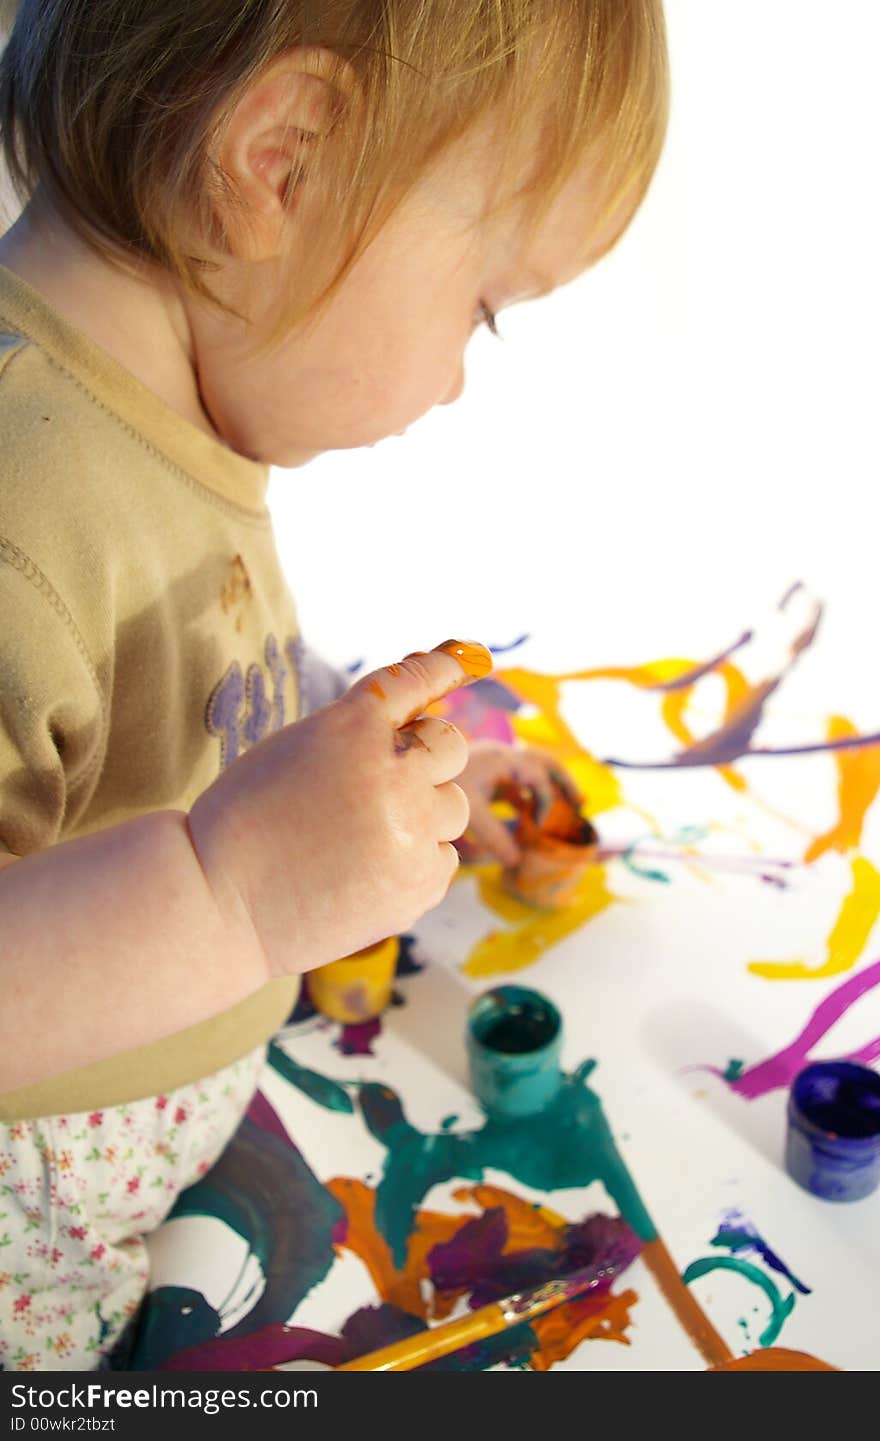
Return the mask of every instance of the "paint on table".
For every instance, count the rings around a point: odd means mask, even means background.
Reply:
[[[545,917],[509,897],[497,866],[466,867],[476,878],[482,903],[506,925],[491,929],[473,946],[462,967],[467,975],[480,979],[515,972],[534,964],[548,949],[615,904],[614,866],[621,863],[651,882],[668,882],[682,864],[707,876],[735,870],[783,891],[793,867],[811,866],[832,850],[848,859],[852,886],[827,937],[825,960],[757,958],[748,966],[751,973],[765,980],[818,979],[855,967],[880,916],[880,873],[859,850],[866,816],[880,789],[880,731],[860,732],[847,717],[835,712],[827,718],[824,737],[798,744],[768,747],[755,744],[755,738],[798,661],[816,642],[823,606],[809,599],[803,585],[795,585],[782,597],[773,624],[788,627],[787,650],[780,664],[750,681],[741,665],[762,639],[749,629],[705,660],[668,658],[625,666],[612,665],[545,675],[519,668],[503,668],[446,698],[431,709],[453,721],[467,736],[538,745],[551,753],[584,795],[591,818],[624,806],[638,811],[638,796],[629,794],[639,770],[711,769],[759,812],[781,821],[797,833],[797,854],[780,857],[717,857],[696,845],[676,847],[651,834],[598,855],[598,864],[586,871],[557,916]],[[599,759],[564,719],[564,689],[602,681],[619,682],[658,699],[661,719],[680,749],[669,759]],[[769,805],[739,767],[742,760],[824,754],[833,758],[838,773],[836,821],[803,841],[802,828]],[[725,698],[721,723],[700,737],[688,721],[688,707],[707,682],[723,685]],[[653,851],[660,851],[661,866],[640,864]]]
[[[835,988],[813,1009],[804,1025],[793,1041],[764,1060],[748,1065],[739,1057],[729,1061],[726,1069],[705,1065],[693,1067],[721,1077],[731,1089],[748,1101],[789,1085],[808,1062],[812,1050],[835,1024],[857,1001],[880,985],[880,958],[866,966]],[[867,1064],[880,1057],[880,1035],[876,1035],[841,1059]]]

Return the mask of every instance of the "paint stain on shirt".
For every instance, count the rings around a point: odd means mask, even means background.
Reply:
[[[229,563],[226,579],[221,590],[220,601],[222,609],[225,614],[237,613],[235,617],[235,628],[239,633],[242,629],[244,609],[252,596],[252,588],[250,578],[243,560],[240,554],[236,554]]]

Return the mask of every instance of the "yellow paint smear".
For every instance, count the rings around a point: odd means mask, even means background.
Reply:
[[[838,796],[839,818],[835,825],[825,833],[814,840],[805,852],[804,862],[811,863],[832,849],[844,853],[859,846],[863,827],[868,811],[880,788],[880,747],[867,747],[863,749],[836,752],[834,757],[838,772]],[[858,735],[858,730],[846,717],[832,716],[828,721],[827,738],[832,741]]]
[[[585,872],[577,888],[574,901],[560,912],[537,912],[508,895],[501,887],[498,866],[475,867],[482,900],[494,913],[515,923],[507,931],[492,931],[474,947],[463,967],[464,974],[477,979],[521,970],[535,963],[544,953],[617,900],[606,884],[606,867],[598,864]]]
[[[549,750],[569,772],[574,782],[586,798],[588,811],[591,816],[624,804],[622,788],[613,771],[602,765],[589,754],[564,720],[561,710],[561,678],[518,669],[496,672],[496,679],[510,688],[525,704],[535,707],[539,714],[525,717],[515,714],[510,717],[512,727],[517,737],[526,744]],[[573,679],[590,678],[586,675],[569,677]]]
[[[810,967],[801,961],[780,962],[766,961],[753,961],[747,966],[750,972],[767,979],[778,980],[801,979],[819,979],[843,973],[853,968],[864,950],[871,932],[880,915],[880,873],[866,858],[856,857],[852,862],[852,889],[843,901],[839,914],[827,940],[827,959],[819,967]]]

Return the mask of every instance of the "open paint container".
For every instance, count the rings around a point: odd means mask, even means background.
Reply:
[[[494,1119],[512,1119],[541,1113],[556,1097],[562,1081],[560,1062],[563,1021],[554,1003],[536,990],[513,985],[502,985],[475,998],[469,1010],[466,1037],[471,1085],[474,1093],[488,1115]]]
[[[790,1089],[787,1111],[788,1126],[785,1159],[787,1171],[800,1185],[822,1199],[842,1202],[859,1200],[871,1194],[880,1184],[880,1075],[869,1067],[846,1061],[824,1061],[811,1064],[798,1074]]]
[[[332,1019],[348,1025],[361,1024],[379,1015],[391,1001],[399,950],[399,938],[395,935],[375,945],[306,973],[306,984],[311,1001],[317,1010]]]
[[[550,805],[541,813],[533,796],[529,805],[520,806],[514,833],[521,850],[521,860],[516,866],[503,872],[503,887],[515,898],[537,908],[552,911],[563,909],[575,900],[584,872],[597,861],[598,837],[594,828],[562,790],[557,788]]]

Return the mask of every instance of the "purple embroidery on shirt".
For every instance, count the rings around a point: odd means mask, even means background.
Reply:
[[[240,746],[239,717],[244,695],[244,682],[239,662],[233,661],[224,676],[211,693],[206,707],[205,724],[209,733],[219,736],[221,748],[220,767],[221,772],[238,757]]]
[[[284,689],[288,671],[282,659],[277,639],[271,634],[266,637],[265,652],[266,664],[273,681],[273,699],[269,728],[272,733],[281,728],[285,722],[285,706]]]
[[[248,667],[246,686],[246,716],[243,728],[244,737],[249,746],[255,745],[268,733],[272,711],[266,696],[266,688],[262,668],[255,663]]]
[[[297,720],[310,713],[310,708],[307,691],[305,669],[301,662],[305,648],[302,639],[298,636],[294,638],[288,638],[284,648],[291,670],[296,680],[298,706],[297,710]]]
[[[246,681],[239,661],[233,661],[210,695],[205,710],[206,730],[220,739],[220,771],[224,770],[243,752],[283,726],[285,718],[284,686],[289,673],[281,657],[278,641],[270,634],[266,639],[264,651],[266,666],[272,688],[272,701],[269,700],[266,674],[261,664],[253,663],[248,667]],[[297,655],[298,642],[289,638],[285,643],[285,652],[290,657]]]

